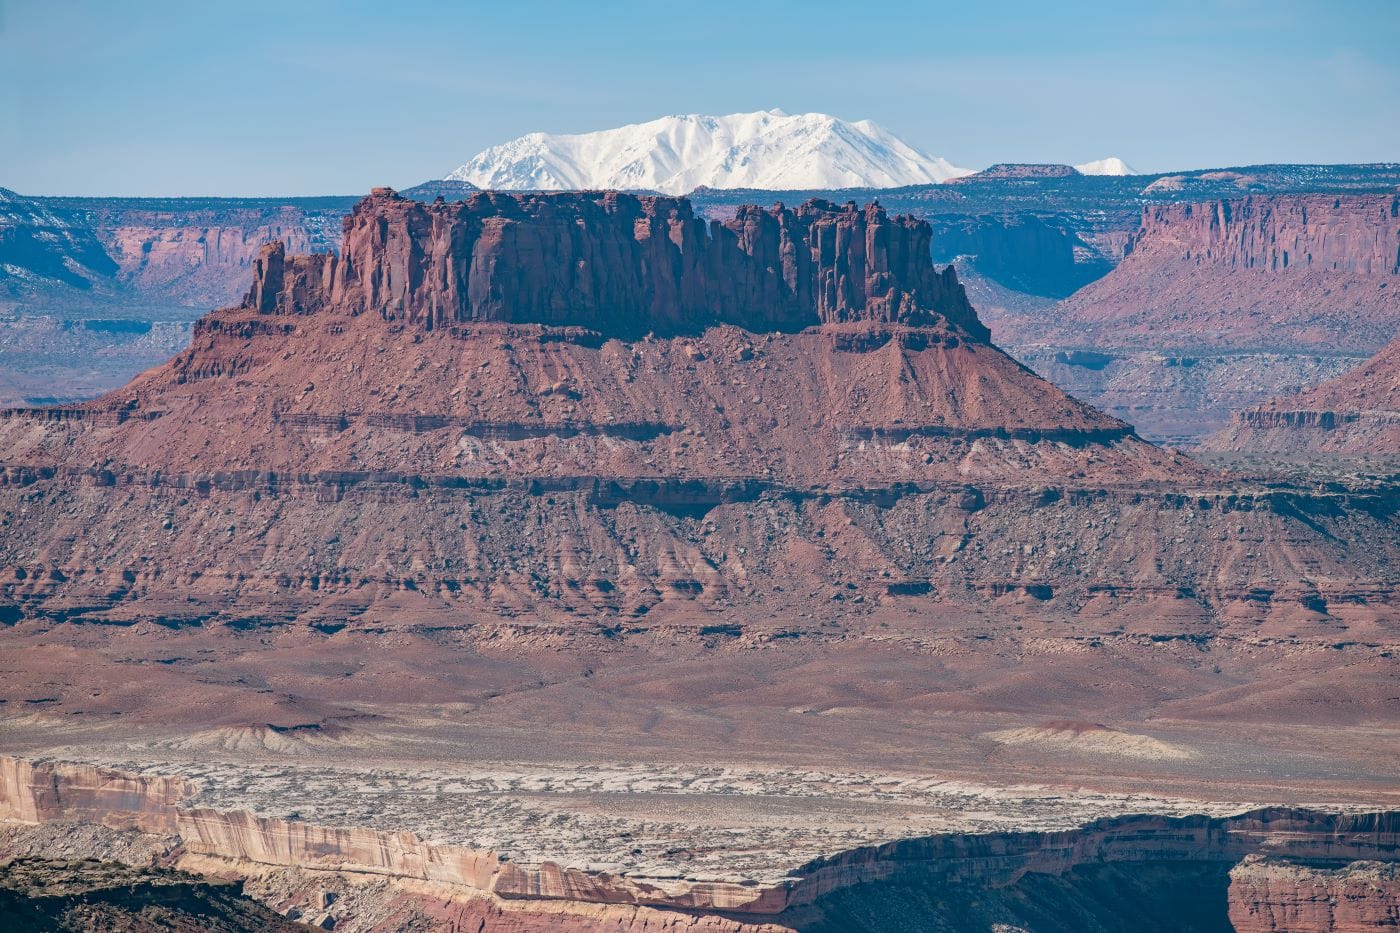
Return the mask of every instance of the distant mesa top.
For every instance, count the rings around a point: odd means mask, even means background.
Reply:
[[[978,182],[994,179],[1054,179],[1074,177],[1079,174],[1075,168],[1069,165],[1054,163],[996,163],[979,172],[953,180]]]
[[[948,180],[957,181],[965,179],[976,181],[992,179],[1059,179],[1085,175],[1123,177],[1138,173],[1120,159],[1112,157],[1072,166],[1058,163],[997,163],[979,172]]]
[[[936,183],[971,173],[940,158],[929,156],[869,120],[849,122],[821,113],[789,115],[779,110],[721,116],[678,115],[604,131],[573,135],[533,133],[487,149],[448,175],[446,180],[466,181],[486,190],[593,190],[610,189],[683,194],[699,187],[804,190],[861,187],[887,188]]]

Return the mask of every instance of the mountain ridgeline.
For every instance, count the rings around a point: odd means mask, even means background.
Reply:
[[[718,188],[760,187],[781,190],[805,188],[843,189],[854,187],[884,188],[935,183],[970,172],[920,151],[868,119],[851,123],[822,113],[788,114],[774,110],[726,115],[675,115],[607,130],[581,134],[532,133],[482,151],[448,175],[446,180],[459,180],[495,190],[548,190],[613,189],[681,194],[702,186]]]

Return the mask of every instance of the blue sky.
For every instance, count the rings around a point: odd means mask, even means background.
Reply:
[[[927,152],[974,169],[996,161],[1081,161],[1116,154],[1143,171],[1268,162],[1400,161],[1400,0],[1232,0],[960,3],[751,0],[744,2],[411,2],[84,0],[0,0],[0,186],[35,194],[268,194],[361,193],[377,183],[405,186],[446,173],[481,149],[530,131],[581,132],[677,113],[724,113],[774,108],[874,119]]]

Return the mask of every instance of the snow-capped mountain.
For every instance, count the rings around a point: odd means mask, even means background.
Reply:
[[[703,185],[717,188],[824,189],[851,187],[892,187],[939,182],[971,172],[919,151],[871,121],[849,122],[820,113],[790,115],[775,110],[722,116],[677,115],[615,129],[575,135],[533,133],[485,150],[445,178],[466,181],[485,189],[643,189],[681,195]]]
[[[1140,174],[1118,157],[1109,157],[1073,166],[1078,171],[1084,175],[1115,176],[1126,176]]]

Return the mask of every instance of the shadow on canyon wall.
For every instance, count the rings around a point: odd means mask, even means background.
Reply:
[[[1061,874],[1030,872],[1006,887],[992,887],[949,878],[944,873],[908,868],[886,880],[837,890],[787,922],[800,933],[847,933],[852,930],[921,931],[928,933],[1013,933],[1023,930],[1045,933],[1090,933],[1133,930],[1142,933],[1211,933],[1231,931],[1229,896],[1231,861],[1147,861],[1143,862],[1078,865]]]

